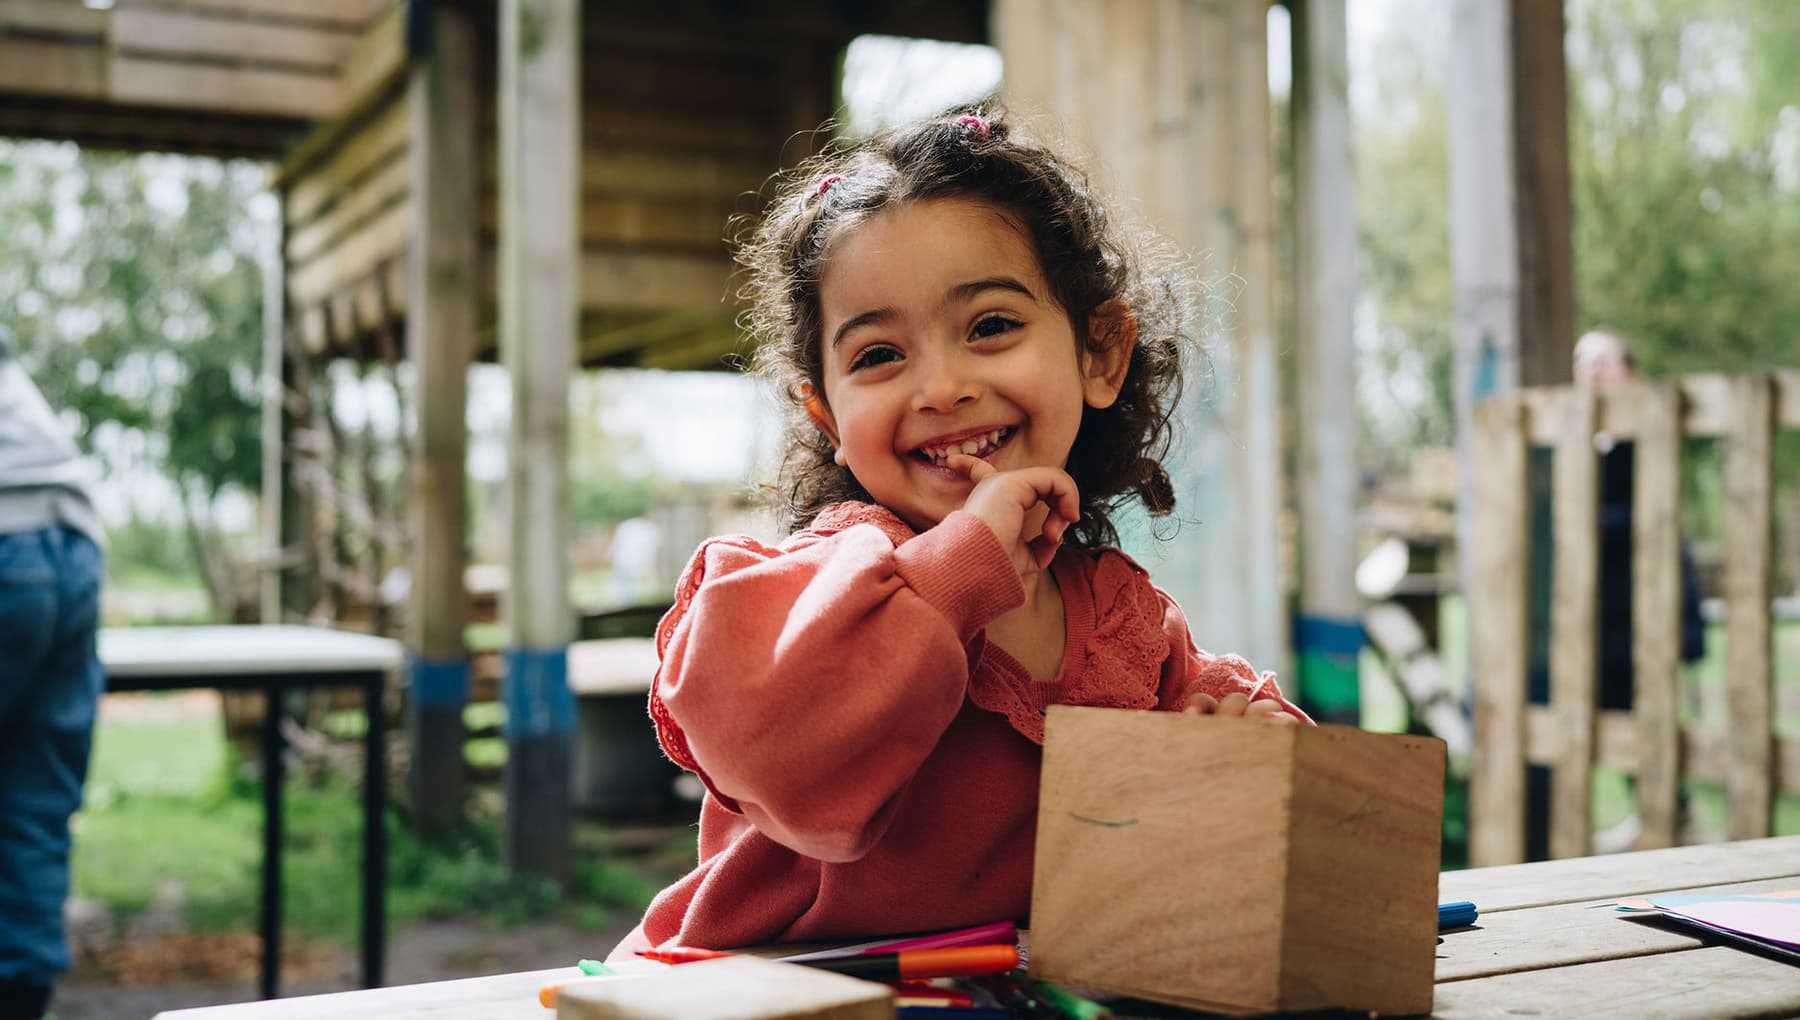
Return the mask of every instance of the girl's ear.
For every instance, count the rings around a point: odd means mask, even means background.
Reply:
[[[1138,333],[1138,324],[1133,312],[1124,302],[1114,299],[1101,303],[1090,316],[1088,326],[1089,342],[1081,353],[1080,364],[1083,377],[1083,391],[1086,404],[1097,409],[1108,407],[1116,400],[1126,378]]]
[[[822,399],[810,383],[802,383],[800,389],[803,406],[810,420],[822,431],[833,446],[842,449],[834,417],[824,404]]]

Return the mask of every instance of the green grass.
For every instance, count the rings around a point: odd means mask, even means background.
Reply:
[[[254,928],[259,904],[262,811],[260,782],[244,778],[216,718],[151,722],[104,721],[98,729],[85,806],[76,818],[75,893],[105,902],[121,917],[147,908],[165,883],[179,882],[185,890],[188,922],[198,931]],[[577,854],[571,890],[566,893],[547,881],[510,875],[499,859],[500,823],[496,816],[475,814],[460,831],[441,841],[423,842],[408,829],[397,809],[386,819],[389,845],[387,906],[391,925],[432,917],[477,918],[502,925],[557,917],[591,929],[640,912],[669,876],[645,873],[634,863],[591,848]],[[308,935],[349,944],[359,930],[362,818],[358,787],[351,777],[329,773],[315,779],[291,773],[284,791],[284,916],[288,925]],[[362,732],[360,713],[334,713],[326,729],[351,738]],[[577,839],[595,843],[595,834],[578,828]]]

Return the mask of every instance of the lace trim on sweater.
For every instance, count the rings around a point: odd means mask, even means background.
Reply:
[[[1035,681],[1017,660],[991,644],[971,678],[970,698],[977,706],[1005,717],[1014,729],[1035,743],[1043,744],[1046,710],[1052,704],[1149,710],[1157,707],[1162,670],[1171,648],[1162,627],[1163,605],[1141,568],[1119,552],[1104,550],[1095,557],[1088,594],[1072,590],[1083,583],[1080,564],[1056,563],[1070,626],[1069,641],[1081,650],[1072,656],[1065,653],[1064,674],[1049,682]],[[1071,603],[1091,595],[1093,605],[1077,607]]]

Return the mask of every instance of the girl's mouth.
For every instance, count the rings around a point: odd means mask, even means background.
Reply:
[[[1004,445],[1016,431],[1016,427],[1002,427],[973,435],[954,442],[926,444],[914,450],[912,455],[936,466],[945,467],[949,457],[959,454],[984,458]]]

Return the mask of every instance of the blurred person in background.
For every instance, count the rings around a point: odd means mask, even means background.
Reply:
[[[53,981],[71,965],[62,914],[70,883],[70,818],[81,802],[98,699],[105,681],[97,655],[102,529],[93,501],[91,469],[19,362],[13,337],[0,325],[0,1020],[34,1020],[47,1014]]]

